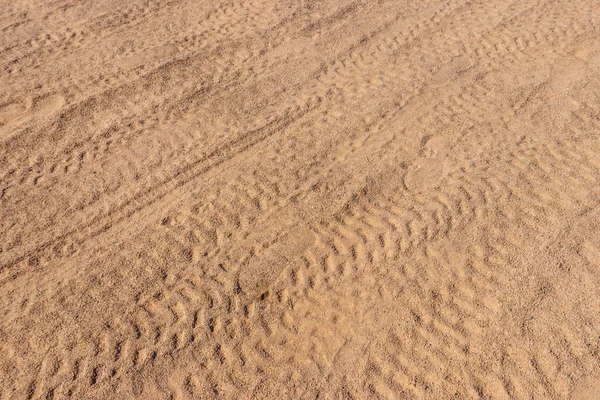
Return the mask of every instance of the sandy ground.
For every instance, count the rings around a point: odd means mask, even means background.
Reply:
[[[176,0],[0,0],[0,398],[5,399],[230,399],[371,399],[422,398],[599,399],[600,393],[600,5],[599,1],[443,0],[406,1]]]

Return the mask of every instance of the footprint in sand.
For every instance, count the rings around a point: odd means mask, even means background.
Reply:
[[[32,99],[26,99],[10,102],[0,106],[0,127],[12,125],[32,116],[39,115],[46,115],[54,113],[64,106],[65,102],[65,98],[59,94],[48,94]]]
[[[432,188],[438,185],[446,172],[446,166],[445,157],[447,152],[448,146],[447,140],[440,136],[429,138],[423,146],[423,158],[416,160],[410,167],[404,179],[406,187],[411,190],[422,188]]]
[[[26,105],[22,102],[13,102],[0,106],[0,127],[7,125],[23,116],[27,109]]]

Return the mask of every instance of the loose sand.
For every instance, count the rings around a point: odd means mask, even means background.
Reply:
[[[179,0],[0,0],[0,399],[210,399],[362,399],[431,398],[600,399],[600,5],[599,1],[443,0],[404,1]]]

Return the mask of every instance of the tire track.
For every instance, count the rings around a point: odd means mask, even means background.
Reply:
[[[288,397],[328,396],[343,391],[345,397],[434,397],[440,393],[453,393],[461,397],[484,397],[499,394],[509,397],[567,397],[575,377],[593,366],[593,334],[570,333],[565,344],[563,332],[550,332],[554,349],[571,367],[565,372],[555,362],[556,355],[534,346],[526,358],[514,344],[501,343],[489,350],[480,348],[484,335],[494,335],[497,321],[506,321],[506,306],[518,308],[520,320],[511,321],[532,344],[547,336],[548,330],[529,319],[554,292],[544,279],[532,283],[536,295],[526,304],[513,304],[505,294],[530,275],[538,247],[547,252],[571,236],[560,237],[566,222],[562,217],[590,220],[583,210],[594,206],[598,184],[597,142],[584,133],[594,126],[594,117],[581,120],[584,104],[563,120],[561,128],[583,131],[577,137],[561,138],[561,132],[519,138],[510,129],[517,124],[541,124],[540,130],[553,128],[553,122],[539,119],[539,104],[548,101],[548,91],[527,89],[516,96],[478,78],[480,71],[467,71],[459,64],[443,69],[436,84],[424,87],[405,104],[386,102],[381,122],[369,123],[369,110],[345,125],[361,131],[333,144],[300,135],[313,128],[275,140],[274,135],[292,125],[301,127],[306,113],[323,114],[321,103],[285,116],[228,144],[151,192],[129,201],[116,214],[123,219],[149,204],[167,204],[178,197],[167,189],[182,188],[212,169],[247,165],[231,161],[243,157],[271,158],[240,174],[238,179],[210,193],[190,207],[185,199],[164,212],[161,227],[150,227],[135,237],[149,240],[140,247],[156,250],[133,263],[161,274],[162,282],[143,290],[118,321],[89,336],[58,343],[39,365],[35,378],[19,387],[7,387],[6,392],[35,396],[106,395],[116,390],[130,397],[154,395],[195,398],[208,394],[227,396],[251,392],[256,398],[278,392],[283,381]],[[305,245],[286,242],[282,233],[299,222],[316,235],[316,243]],[[321,158],[304,171],[307,161],[292,151],[312,141],[308,152],[344,148],[335,158]],[[320,99],[341,113],[366,94],[349,92],[346,105],[336,97]],[[581,250],[579,264],[593,269],[589,238],[572,238]],[[485,113],[507,107],[516,109],[491,130]],[[377,68],[364,64],[348,68],[348,77]],[[440,60],[435,50],[424,46],[414,53]],[[340,115],[324,117],[323,127],[335,126]],[[583,31],[573,32],[560,46],[572,45]],[[104,226],[102,217],[92,222],[90,234]],[[109,278],[95,274],[98,289]],[[378,312],[370,308],[377,302],[388,305]],[[446,77],[459,74],[462,80],[450,83]],[[281,176],[294,176],[294,182],[282,182]],[[56,333],[64,341],[68,327]],[[15,302],[28,313],[28,302]],[[491,6],[492,18],[503,11]],[[277,267],[270,271],[260,269],[263,264]],[[403,322],[389,321],[390,312]],[[538,377],[524,384],[522,376]],[[291,162],[282,173],[276,167]],[[349,58],[363,63],[364,55]],[[88,234],[74,233],[76,241]],[[406,93],[403,87],[390,96]]]
[[[308,101],[310,102],[311,101],[318,101],[318,97],[317,99],[310,99],[309,97]],[[298,106],[294,106],[294,108],[298,109]],[[110,141],[112,144],[112,139]],[[304,107],[306,107],[305,105]],[[287,110],[286,112],[288,112]]]

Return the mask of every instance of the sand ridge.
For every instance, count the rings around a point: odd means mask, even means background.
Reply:
[[[0,398],[183,399],[226,398],[550,398],[596,398],[600,359],[600,108],[600,3],[585,1],[328,1],[231,0],[218,2],[182,0],[128,1],[21,0],[0,3]]]

